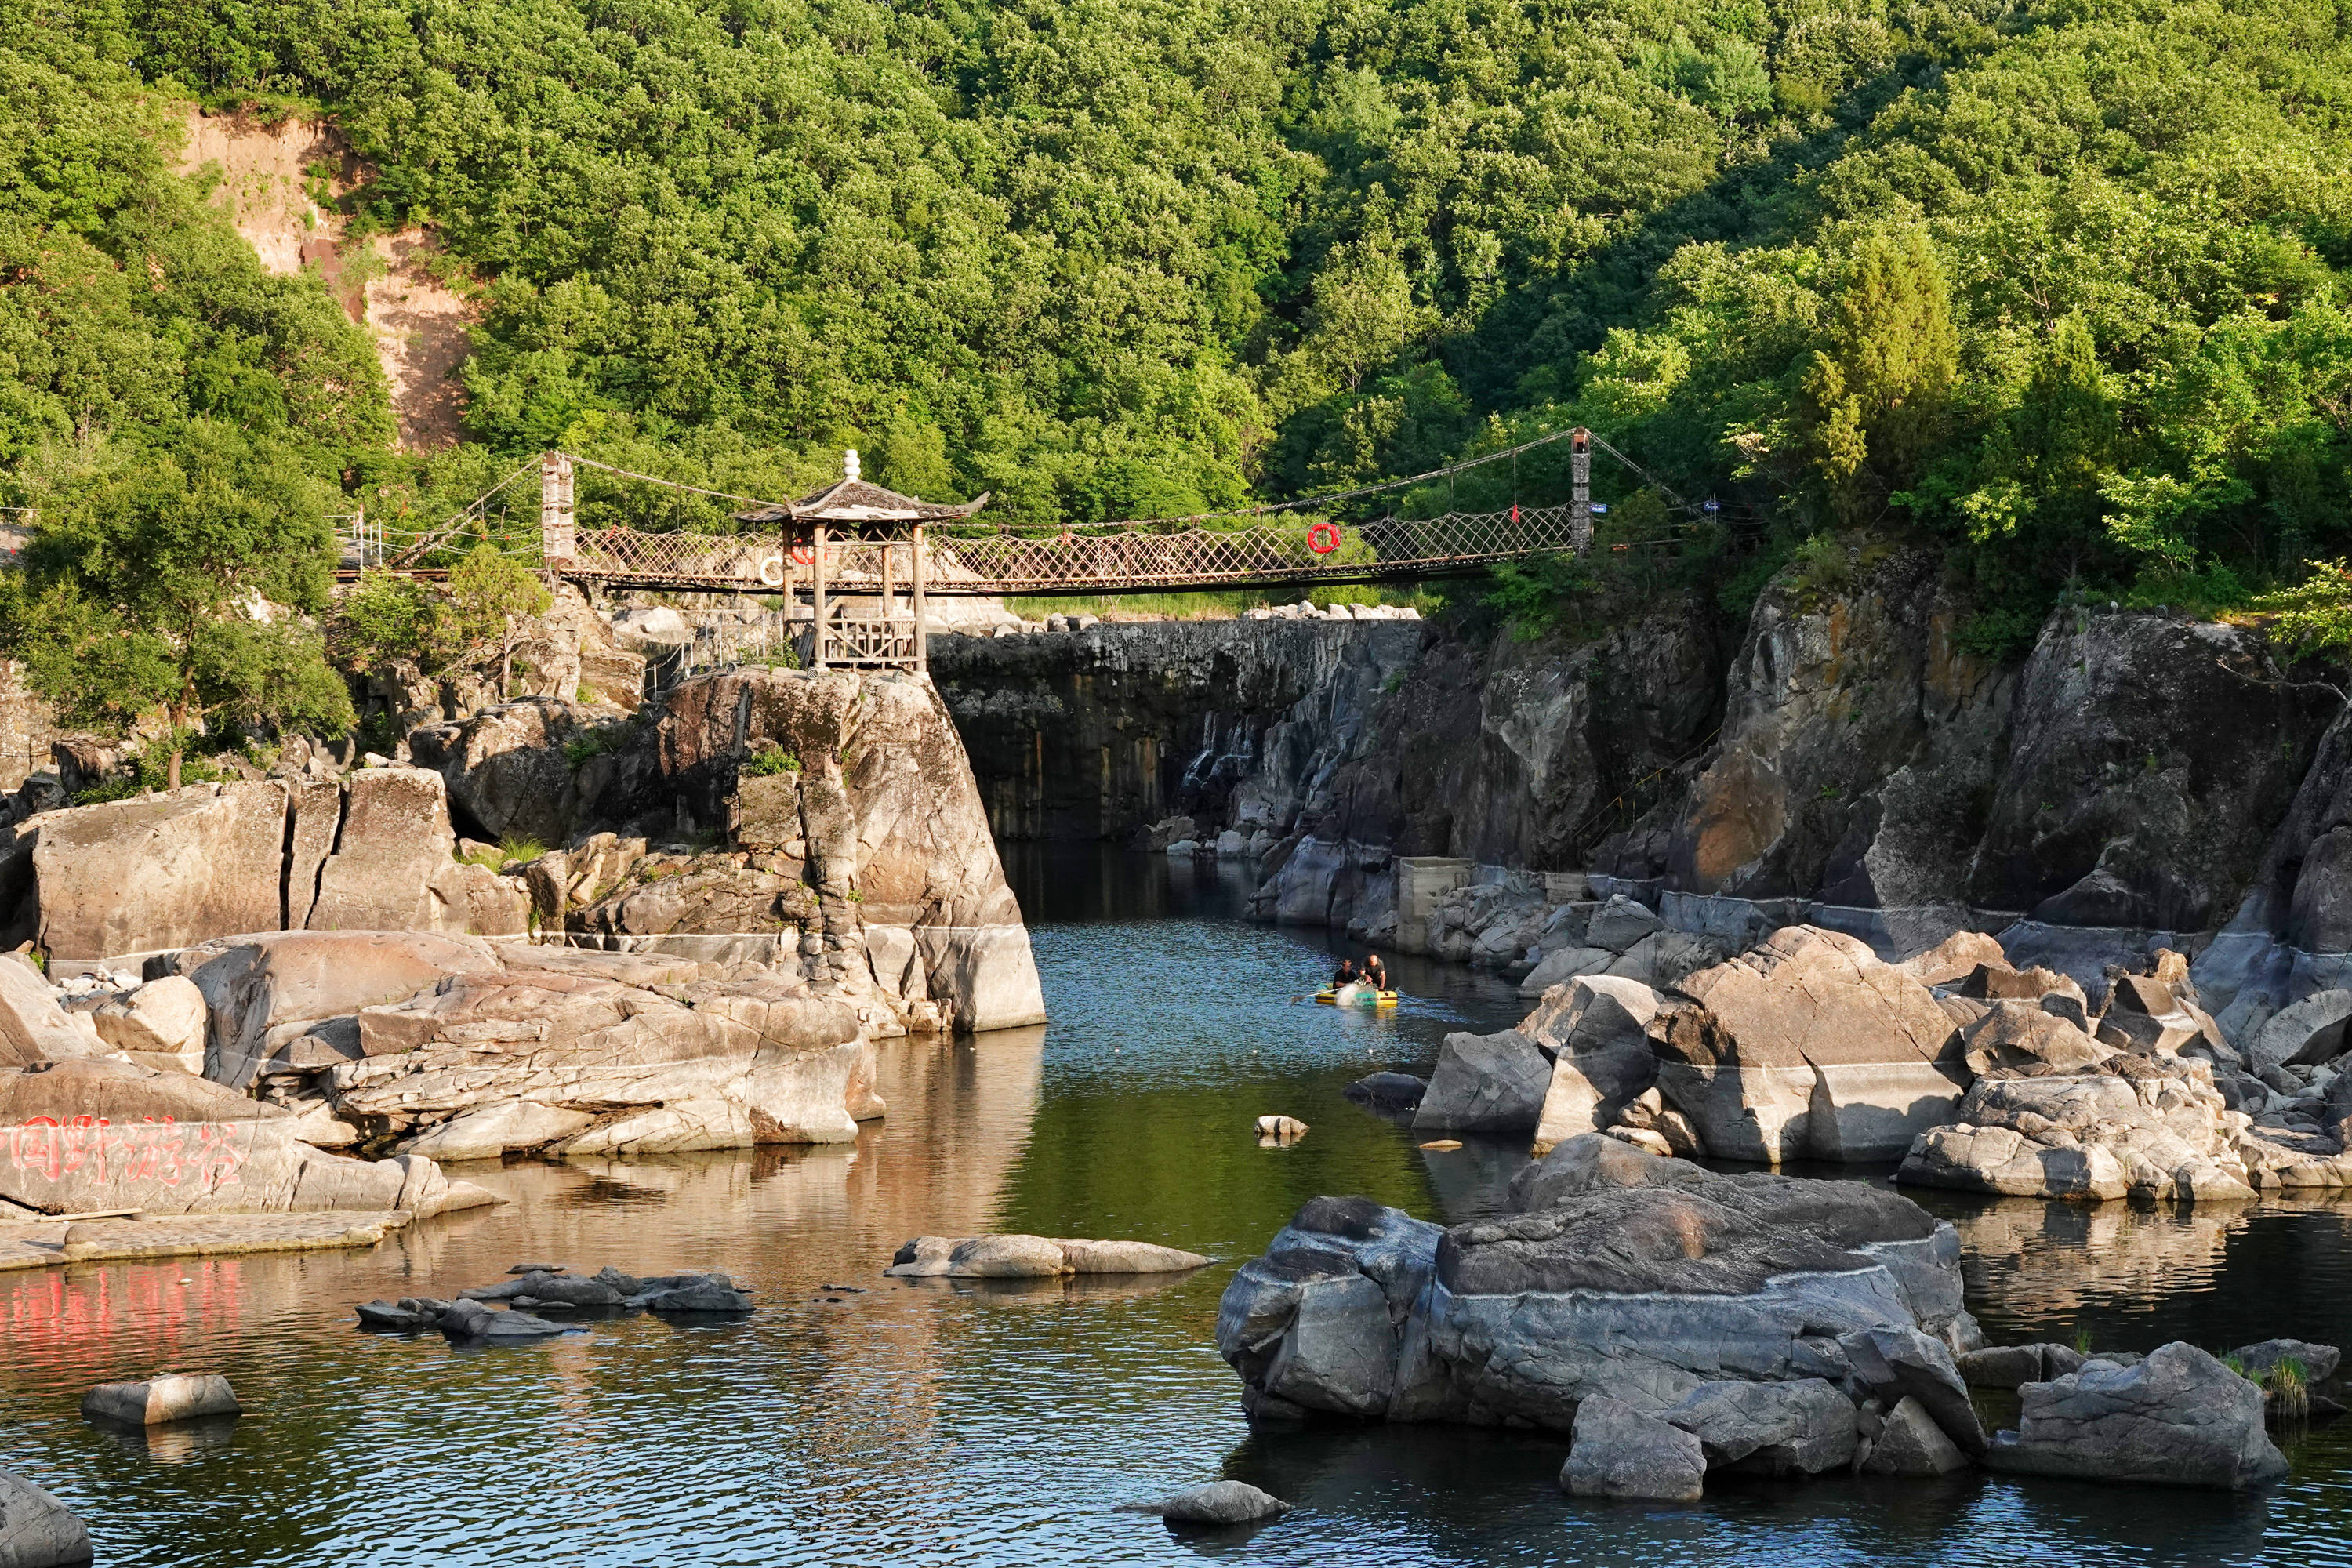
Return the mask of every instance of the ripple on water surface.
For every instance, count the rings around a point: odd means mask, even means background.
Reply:
[[[1581,1504],[1556,1490],[1564,1442],[1528,1436],[1399,1427],[1251,1434],[1211,1336],[1223,1284],[1309,1195],[1357,1191],[1435,1219],[1492,1212],[1520,1156],[1496,1143],[1433,1152],[1339,1094],[1375,1066],[1424,1070],[1449,1029],[1504,1027],[1523,1010],[1507,987],[1463,969],[1391,960],[1408,1003],[1392,1013],[1340,1012],[1307,1002],[1333,959],[1324,936],[1243,922],[1241,872],[1095,853],[1013,858],[1055,1022],[956,1045],[895,1043],[882,1052],[889,1117],[845,1148],[467,1170],[512,1203],[416,1226],[375,1249],[0,1275],[0,1465],[30,1476],[84,1512],[106,1564],[236,1568],[248,1564],[1249,1563],[1772,1564],[2352,1563],[2352,1436],[2324,1428],[2294,1447],[2295,1475],[2263,1499],[1970,1479],[1937,1485],[1843,1479],[1793,1486],[1718,1484],[1691,1507]],[[2352,1342],[2348,1211],[2328,1203],[2198,1213],[1934,1197],[1964,1235],[1972,1306],[1997,1338],[2074,1338],[2141,1348],[2183,1337],[2218,1350],[2273,1333]],[[627,1317],[540,1347],[479,1352],[351,1328],[351,1301],[453,1291],[526,1258],[655,1271],[709,1266],[738,1275],[762,1302],[747,1323],[688,1326]],[[1227,1262],[1174,1283],[976,1289],[877,1277],[907,1237],[989,1229],[1134,1237],[1216,1254]],[[254,1414],[225,1427],[123,1436],[83,1424],[75,1405],[89,1383],[175,1367],[225,1371]],[[1294,1514],[1258,1531],[1192,1539],[1108,1507],[1227,1474],[1297,1502]],[[1260,1150],[1249,1124],[1277,1110],[1313,1124],[1297,1146]]]

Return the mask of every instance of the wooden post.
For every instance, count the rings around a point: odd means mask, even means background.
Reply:
[[[814,525],[813,601],[813,667],[818,670],[827,669],[826,648],[825,552],[827,529],[822,521]]]
[[[897,636],[892,623],[895,618],[895,590],[893,568],[895,542],[885,538],[880,543],[878,616],[876,626],[877,648],[888,647]]]
[[[574,557],[576,545],[573,497],[573,472],[570,458],[559,452],[548,451],[541,456],[541,534],[542,563],[551,568],[568,566]]]
[[[915,645],[915,668],[919,671],[927,670],[928,665],[925,604],[926,565],[923,525],[919,521],[911,526],[911,603]]]

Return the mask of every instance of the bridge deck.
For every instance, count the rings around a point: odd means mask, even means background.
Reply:
[[[1586,548],[1590,525],[1571,505],[1414,519],[1383,518],[1358,525],[1325,521],[1156,531],[1146,529],[1045,536],[936,531],[929,538],[928,593],[968,595],[1107,594],[1422,578],[1469,571],[1512,559]],[[794,557],[773,537],[650,532],[616,528],[579,531],[571,559],[542,563],[566,578],[621,587],[772,593],[808,582],[813,557]],[[847,539],[826,545],[825,574],[830,590],[852,595],[882,579],[879,546]]]

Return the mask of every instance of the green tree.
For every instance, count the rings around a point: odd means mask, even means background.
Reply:
[[[160,716],[170,755],[168,785],[178,787],[183,756],[193,740],[216,724],[265,724],[347,731],[353,719],[347,690],[325,664],[322,640],[306,616],[325,607],[332,547],[324,518],[331,493],[284,443],[198,418],[166,444],[118,443],[102,451],[95,469],[52,499],[27,548],[28,581],[12,631],[34,689],[56,705],[67,721],[121,731]]]
[[[1948,403],[1958,367],[1958,339],[1943,272],[1926,234],[1916,227],[1898,237],[1872,233],[1855,250],[1822,347],[1815,351],[1804,379],[1817,467],[1837,515],[1852,522],[1874,520],[1890,496],[1916,479],[1946,426]]]
[[[470,551],[448,575],[448,596],[457,637],[468,647],[496,648],[499,664],[498,691],[503,698],[510,689],[512,651],[524,634],[523,618],[544,613],[552,604],[552,595],[538,576],[486,541]]]

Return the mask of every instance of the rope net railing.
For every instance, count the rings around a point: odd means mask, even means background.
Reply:
[[[1358,524],[1322,521],[1155,531],[1140,527],[1108,532],[1069,531],[1050,535],[935,531],[928,541],[929,593],[980,595],[1151,590],[1433,575],[1534,554],[1583,550],[1590,545],[1590,525],[1571,504],[1412,518],[1383,517]],[[644,531],[618,527],[578,531],[572,560],[551,565],[569,575],[646,586],[730,586],[755,592],[808,580],[814,558],[807,545],[792,556],[776,538]],[[882,582],[881,546],[847,540],[827,543],[825,565],[829,590],[847,595]]]

